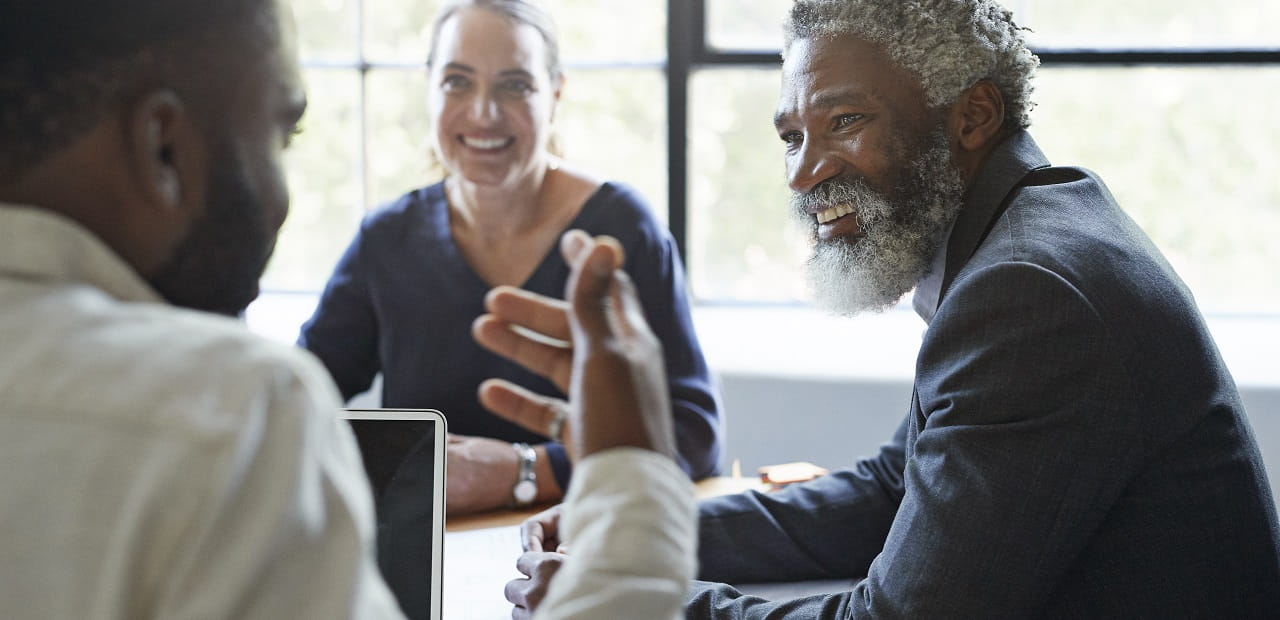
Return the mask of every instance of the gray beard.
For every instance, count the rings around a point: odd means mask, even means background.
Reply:
[[[873,189],[861,178],[842,177],[826,181],[807,194],[793,192],[791,201],[793,215],[810,233],[814,246],[806,267],[806,277],[819,306],[838,315],[850,316],[869,310],[880,312],[894,305],[923,279],[957,216],[963,201],[964,182],[948,148],[945,136],[940,129],[927,135],[915,152],[920,154],[906,162],[892,184],[893,197],[889,198]],[[864,236],[857,239],[838,238],[826,241],[817,239],[818,223],[808,211],[814,208],[827,208],[839,205],[850,205]],[[910,153],[900,151],[898,159],[905,160]]]

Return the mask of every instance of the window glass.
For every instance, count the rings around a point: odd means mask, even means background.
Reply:
[[[710,48],[724,50],[776,50],[782,47],[781,27],[793,0],[706,0],[707,43]]]
[[[363,0],[363,24],[364,28],[363,45],[366,58],[376,62],[425,63],[431,23],[441,3],[439,0]]]
[[[1014,10],[1019,23],[1033,30],[1028,39],[1031,45],[1039,47],[1191,47],[1280,46],[1280,3],[1272,0],[1220,0],[1213,2],[1198,0],[1080,0],[1069,2],[1058,0],[1019,0],[1005,5]]]
[[[366,107],[368,207],[393,200],[411,190],[438,182],[441,176],[434,166],[430,140],[430,125],[427,112],[425,71],[420,68],[374,70],[369,72],[366,85]]]
[[[1079,0],[1068,2],[1061,0],[1006,0],[1003,5],[1012,10],[1018,23],[1032,29],[1027,40],[1034,46],[1078,48],[1097,47],[1204,47],[1280,46],[1280,2],[1269,0],[1221,0],[1215,3],[1195,0]],[[726,50],[779,49],[782,44],[781,25],[792,0],[706,0],[709,46]]]
[[[359,166],[359,77],[357,73],[339,70],[313,69],[304,72],[309,94],[307,111],[302,123],[303,130],[286,153],[285,160],[291,198],[290,213],[281,232],[274,254],[264,279],[264,288],[292,290],[319,290],[353,234],[361,211],[359,177],[353,173]]]
[[[1033,112],[1033,134],[1053,163],[1085,166],[1099,173],[1124,209],[1147,231],[1192,290],[1204,310],[1219,312],[1280,312],[1280,280],[1274,273],[1280,262],[1280,244],[1274,243],[1274,230],[1280,230],[1280,163],[1280,124],[1274,123],[1274,93],[1280,92],[1280,67],[1212,67],[1190,68],[1149,67],[1100,69],[1064,68],[1041,70],[1034,97],[1040,106]]]
[[[691,283],[696,296],[702,300],[783,302],[808,299],[800,269],[807,254],[804,232],[790,220],[783,162],[783,146],[771,123],[778,96],[780,72],[776,69],[714,69],[695,72],[690,84],[689,133],[690,188],[688,222],[688,259]]]
[[[357,0],[311,0],[291,3],[297,26],[297,39],[300,57],[306,62],[324,61],[328,62],[345,61],[352,62],[357,58],[356,39],[356,20],[358,5]]]
[[[667,217],[666,89],[664,73],[655,69],[580,69],[569,70],[556,122],[557,139],[567,160],[591,173],[630,185],[641,193],[661,221],[665,222]]]
[[[443,0],[297,0],[292,7],[297,18],[302,61],[308,72],[310,109],[304,122],[306,130],[286,157],[294,204],[263,283],[266,288],[316,290],[323,286],[337,258],[349,243],[363,210],[440,179],[432,164],[423,67],[430,24]],[[665,78],[660,68],[665,52],[665,4],[622,0],[549,0],[546,4],[557,23],[569,79],[557,118],[557,131],[568,159],[601,177],[625,182],[642,192],[663,221],[666,217]]]
[[[560,39],[562,63],[596,63],[613,61],[658,60],[665,56],[665,2],[636,2],[632,0],[551,0],[544,3],[556,24]],[[432,21],[442,3],[438,0],[364,0],[365,48],[367,56],[374,60],[396,62],[420,62],[425,60]]]
[[[551,0],[546,3],[556,21],[560,34],[562,60],[567,63],[595,63],[623,61],[658,61],[665,57],[666,2],[661,0]]]

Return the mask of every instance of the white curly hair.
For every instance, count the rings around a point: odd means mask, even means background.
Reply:
[[[889,56],[919,77],[931,108],[949,105],[978,80],[989,79],[998,87],[1004,99],[1006,127],[1025,128],[1030,125],[1032,79],[1040,60],[1027,48],[1022,29],[1013,22],[1012,13],[993,0],[796,0],[785,23],[784,57],[794,41],[852,35],[883,46]]]

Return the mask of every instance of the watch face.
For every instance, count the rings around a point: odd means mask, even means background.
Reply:
[[[537,490],[535,481],[530,480],[523,480],[516,484],[513,490],[513,496],[517,503],[526,504],[533,502],[536,497]]]

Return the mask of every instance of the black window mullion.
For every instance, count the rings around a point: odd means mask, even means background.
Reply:
[[[668,217],[669,227],[686,266],[690,263],[689,249],[687,241],[688,223],[688,84],[693,62],[704,47],[705,27],[705,0],[668,0],[666,71],[667,75],[668,159]]]

